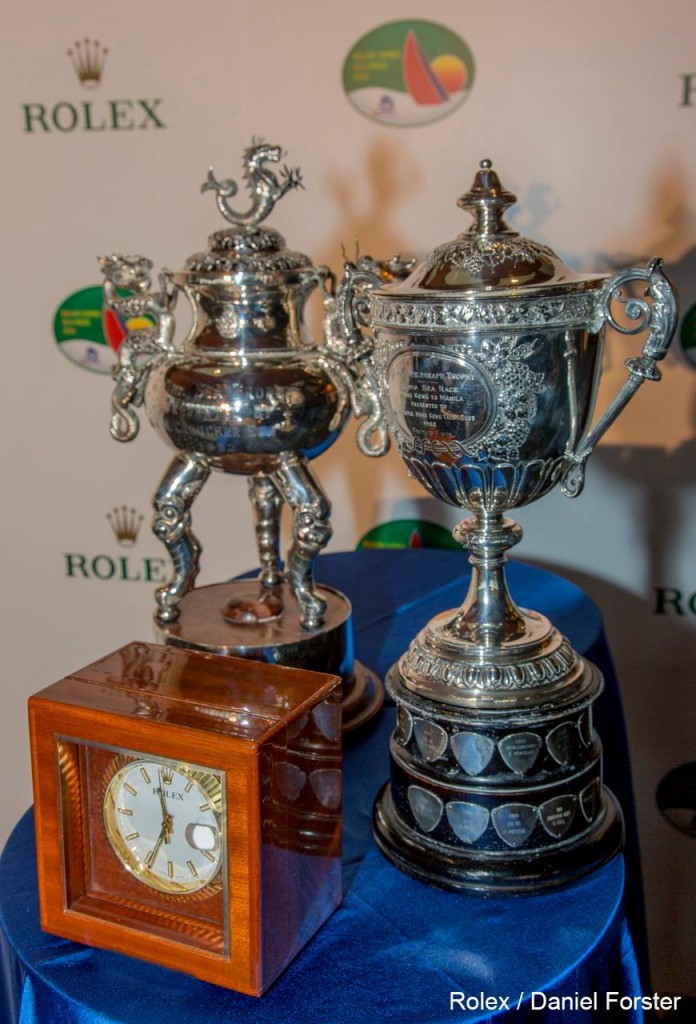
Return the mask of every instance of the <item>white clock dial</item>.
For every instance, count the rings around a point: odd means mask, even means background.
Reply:
[[[213,885],[221,867],[223,857],[221,780],[214,773],[190,768],[178,763],[135,758],[120,766],[109,782],[104,799],[104,819],[108,838],[121,863],[141,881],[155,889],[169,893],[194,893]]]

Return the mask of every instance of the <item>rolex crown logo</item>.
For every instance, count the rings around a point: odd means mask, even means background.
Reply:
[[[76,41],[73,48],[67,51],[80,82],[86,89],[94,89],[100,82],[108,49],[104,47],[98,41],[85,38],[81,41]]]
[[[118,541],[121,545],[129,547],[135,545],[144,516],[137,513],[135,509],[122,506],[119,508],[115,508],[107,514],[107,518]]]

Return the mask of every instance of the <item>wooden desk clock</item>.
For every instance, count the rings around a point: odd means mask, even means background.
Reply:
[[[46,688],[29,699],[41,920],[43,929],[65,938],[139,957],[251,995],[261,995],[338,905],[341,898],[341,679],[317,673],[144,643],[132,643]]]

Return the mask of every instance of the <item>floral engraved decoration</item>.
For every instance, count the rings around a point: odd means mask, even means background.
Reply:
[[[456,240],[436,248],[427,259],[424,268],[427,272],[447,263],[460,268],[472,275],[484,274],[500,266],[507,261],[532,264],[539,262],[540,258],[553,262],[556,258],[552,250],[546,246],[528,239],[516,237],[509,239],[472,236],[466,236],[466,241]]]
[[[398,300],[392,297],[377,295],[371,297],[370,320],[375,327],[398,328],[414,328],[421,327],[430,331],[440,331],[485,325],[506,327],[520,324],[566,326],[583,325],[592,320],[595,312],[595,300],[590,293],[580,292],[563,297],[555,296],[502,300],[479,298],[475,301],[455,300],[436,302]]]
[[[544,373],[532,371],[525,361],[533,354],[539,340],[519,341],[514,335],[484,340],[477,354],[480,361],[486,367],[496,386],[497,402],[496,415],[490,429],[469,453],[479,458],[503,458],[516,461],[520,456],[520,450],[527,439],[537,412],[537,396],[544,388]]]

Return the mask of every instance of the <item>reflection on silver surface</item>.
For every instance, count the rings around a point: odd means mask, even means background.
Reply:
[[[99,259],[104,277],[105,309],[119,321],[126,335],[119,348],[112,401],[111,435],[120,442],[132,441],[139,429],[138,408],[143,406],[152,427],[175,453],[155,492],[153,529],[171,557],[172,575],[155,593],[157,635],[163,642],[207,650],[201,609],[208,597],[182,603],[196,594],[202,547],[193,530],[192,506],[213,471],[246,476],[255,529],[260,578],[250,586],[233,587],[216,613],[225,630],[212,649],[251,657],[256,650],[264,660],[341,673],[346,683],[345,727],[350,728],[377,712],[384,698],[381,683],[361,666],[343,664],[352,657],[344,623],[351,612],[347,599],[339,609],[314,579],[314,560],[331,538],[330,502],[312,468],[312,461],[335,443],[352,412],[359,422],[356,441],[364,455],[379,456],[387,450],[389,439],[366,344],[359,333],[345,331],[346,315],[328,267],[316,267],[305,254],[288,249],[278,231],[262,224],[280,199],[303,184],[300,170],[283,165],[283,149],[256,140],[243,152],[244,182],[250,196],[245,203],[234,180],[218,178],[211,167],[200,191],[211,192],[228,226],[211,234],[207,250],[191,255],[179,272],[162,271],[154,287],[151,260],[141,256],[110,255]],[[304,323],[304,309],[311,294],[319,294],[323,307],[322,339],[313,341]],[[175,344],[175,305],[182,294],[192,313],[191,329],[181,345]],[[283,507],[289,510],[292,536],[285,558],[281,557],[280,523]],[[370,279],[392,280],[395,266],[370,262]],[[268,643],[264,627],[282,621],[279,638]]]
[[[303,185],[299,168],[274,169],[284,155],[279,147],[256,141],[244,152],[244,178],[251,197],[245,210],[235,181],[217,179],[212,167],[200,191],[213,191],[218,209],[232,227],[212,233],[207,251],[190,256],[181,272],[162,271],[156,290],[151,287],[152,262],[144,257],[113,255],[100,259],[104,280],[105,305],[121,322],[127,334],[119,349],[112,403],[111,433],[117,441],[132,441],[139,429],[137,409],[142,405],[154,429],[176,453],[156,492],[154,530],[171,555],[174,576],[156,594],[156,618],[160,625],[177,621],[181,599],[194,587],[202,548],[192,530],[191,508],[212,470],[249,476],[249,496],[254,514],[261,576],[258,599],[224,609],[230,623],[261,622],[282,614],[282,604],[271,592],[286,579],[298,604],[303,629],[310,631],[323,624],[327,606],[313,579],[314,558],[330,539],[330,504],[311,467],[312,460],[336,441],[351,411],[364,421],[358,429],[358,447],[367,455],[381,455],[389,444],[374,380],[364,364],[365,346],[359,337],[349,338],[335,326],[342,319],[328,268],[314,266],[308,257],[288,249],[278,231],[260,225],[286,193]],[[318,289],[324,303],[324,338],[318,343],[310,338],[302,319],[307,298]],[[181,348],[174,345],[176,299],[183,292],[194,314],[191,329]],[[292,538],[285,571],[280,558],[280,517],[283,504],[291,510]]]
[[[520,889],[558,883],[583,872],[615,852],[622,839],[621,815],[613,798],[601,785],[601,759],[589,712],[603,682],[543,615],[514,605],[503,573],[507,551],[521,540],[521,528],[505,513],[541,497],[557,485],[571,498],[582,491],[586,463],[596,444],[645,380],[660,380],[658,365],[670,344],[677,318],[676,298],[659,260],[609,276],[574,274],[551,249],[512,231],[503,216],[516,197],[503,187],[489,160],[482,161],[472,187],[458,202],[474,219],[469,229],[434,251],[404,279],[386,286],[368,259],[349,264],[338,295],[346,315],[346,337],[361,333],[371,338],[370,362],[393,439],[410,474],[434,497],[473,513],[453,533],[469,552],[473,578],[463,607],[440,614],[423,628],[388,676],[388,688],[398,707],[413,715],[415,743],[401,726],[391,744],[391,783],[378,798],[374,819],[377,842],[399,868],[444,887]],[[624,335],[647,333],[640,355],[627,359],[628,377],[604,413],[594,420],[606,327]],[[475,837],[473,806],[493,823]],[[435,820],[435,806],[461,808]]]

